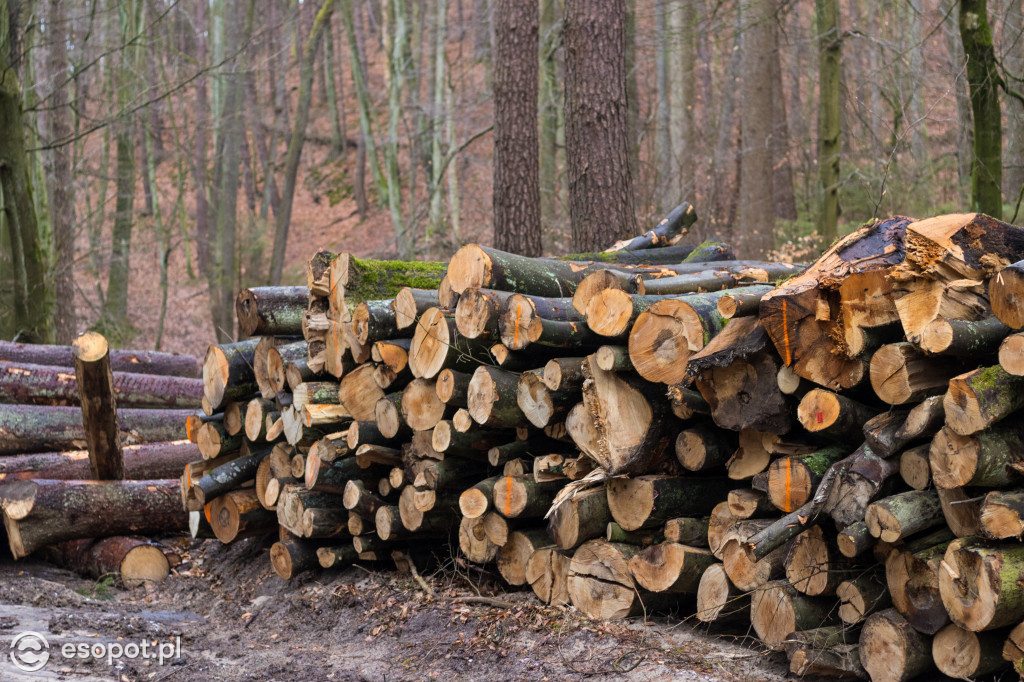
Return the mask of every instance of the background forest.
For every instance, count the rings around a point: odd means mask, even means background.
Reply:
[[[1024,179],[1024,110],[1018,93],[1024,68],[1022,0],[718,0],[238,0],[0,0],[0,337],[67,343],[87,327],[99,328],[121,345],[198,353],[213,340],[233,337],[233,296],[241,286],[302,282],[304,260],[319,247],[381,258],[445,259],[467,241],[504,244],[520,216],[495,215],[494,182],[515,186],[496,163],[495,129],[519,118],[536,131],[539,174],[539,251],[549,255],[585,250],[572,220],[590,204],[573,193],[572,113],[586,104],[587,92],[567,92],[575,59],[624,82],[624,136],[631,197],[611,221],[621,234],[642,231],[683,199],[695,204],[700,217],[692,239],[719,238],[757,255],[773,249],[790,258],[808,258],[835,236],[875,217],[897,213],[918,217],[976,208],[1017,222]],[[536,104],[495,113],[495,84],[515,83],[523,58],[536,65]],[[621,39],[595,51],[587,16],[622,18]],[[1002,149],[1002,169],[972,174],[972,151]],[[972,110],[972,84],[990,97],[977,121]],[[744,236],[754,220],[761,238],[756,245]]]

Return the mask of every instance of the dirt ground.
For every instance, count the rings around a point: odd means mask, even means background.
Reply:
[[[89,580],[42,562],[0,560],[0,671],[1,681],[70,680],[207,682],[216,681],[321,681],[478,680],[487,682],[581,679],[754,681],[775,682],[785,679],[785,657],[759,650],[745,637],[713,631],[668,617],[612,623],[590,621],[570,607],[546,607],[528,591],[508,592],[491,573],[444,557],[421,570],[435,594],[432,598],[410,575],[361,567],[303,573],[291,581],[281,580],[270,568],[267,539],[248,539],[225,547],[214,541],[175,541],[184,562],[158,588],[125,590],[105,580]],[[45,636],[51,655],[42,670],[28,673],[15,667],[9,654],[12,640],[26,630]],[[117,649],[147,641],[150,658],[93,659],[101,647]],[[155,656],[162,643],[167,658],[161,666]],[[78,659],[79,645],[97,646]],[[481,604],[480,595],[498,601]]]

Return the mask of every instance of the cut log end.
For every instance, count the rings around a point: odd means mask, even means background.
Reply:
[[[96,362],[108,354],[109,350],[108,343],[104,336],[96,332],[89,331],[78,337],[72,344],[72,350],[74,357],[84,362]]]

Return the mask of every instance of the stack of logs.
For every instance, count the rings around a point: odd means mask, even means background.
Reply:
[[[184,465],[198,456],[198,447],[183,438],[182,420],[201,408],[202,388],[199,364],[194,356],[147,351],[110,350],[101,335],[87,332],[70,347],[0,342],[0,503],[9,546],[15,559],[39,552],[52,561],[90,577],[119,576],[125,587],[162,581],[179,558],[176,553],[140,537],[185,529],[187,521],[175,503],[178,493],[177,476]]]
[[[210,348],[202,367],[207,415],[190,421],[189,432],[204,456],[182,475],[182,495],[195,535],[210,533],[225,542],[255,534],[279,534],[269,556],[282,578],[306,569],[391,557],[402,562],[449,537],[472,563],[493,564],[509,585],[529,585],[545,603],[570,603],[594,618],[620,618],[671,608],[708,623],[749,623],[767,648],[787,651],[793,672],[890,681],[944,673],[969,678],[1024,662],[1024,477],[1024,434],[1016,420],[1024,403],[1024,323],[1024,232],[977,213],[875,222],[847,235],[807,269],[782,263],[735,261],[724,245],[679,246],[675,242],[695,216],[684,204],[650,232],[604,252],[559,259],[528,259],[477,245],[465,246],[444,266],[370,262],[320,251],[309,263],[307,287],[246,290],[237,299],[239,323],[252,340]],[[412,275],[437,285],[397,286]]]

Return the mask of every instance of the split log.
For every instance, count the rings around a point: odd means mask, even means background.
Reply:
[[[944,423],[943,395],[927,397],[919,404],[910,410],[903,425],[896,433],[897,438],[909,442],[921,438],[930,438],[937,433]]]
[[[155,351],[111,349],[109,352],[112,371],[151,375],[174,376],[186,378],[201,378],[200,365],[194,356],[182,354]],[[41,345],[0,341],[0,362],[74,368],[74,360],[70,346]]]
[[[853,330],[870,329],[898,321],[898,316],[892,297],[892,285],[885,275],[904,258],[903,237],[910,219],[896,217],[886,221],[867,225],[840,240],[809,268],[762,298],[759,317],[785,363],[802,377],[832,390],[850,387],[860,361],[846,349],[847,333]]]
[[[86,434],[83,428],[81,408],[76,407],[48,406],[0,405],[0,455],[85,448],[86,444]],[[156,443],[176,440],[185,437],[185,420],[194,413],[186,410],[122,409],[117,411],[123,445],[147,442]]]
[[[275,287],[255,287],[241,290],[235,298],[235,311],[240,331],[246,336],[293,336],[301,334],[302,317],[307,307],[309,295],[309,288],[301,286],[279,286]]]
[[[231,344],[211,345],[208,349],[202,365],[202,374],[204,389],[204,396],[213,410],[220,410],[228,401],[245,399],[258,390],[253,369],[256,347],[260,341],[258,338]]]
[[[988,293],[993,313],[1003,323],[1014,330],[1024,328],[1024,297],[1020,294],[1021,288],[1021,276],[1024,269],[1024,262],[1019,261],[1002,268],[988,283]]]
[[[1024,405],[1024,378],[1011,375],[999,365],[974,370],[950,379],[943,403],[947,428],[961,435],[969,435],[985,429],[1004,418]]]
[[[1019,577],[1024,558],[1024,545],[1015,544],[987,546],[975,539],[957,539],[950,543],[942,560],[942,567],[938,574],[940,595],[951,620],[960,627],[973,632],[977,632],[1018,624],[1024,617],[1024,599]]]
[[[1024,624],[1017,624],[1010,632],[1004,644],[1002,655],[1004,659],[1011,662],[1016,669],[1020,669],[1021,662],[1024,657]]]
[[[940,595],[940,579],[944,571],[940,564],[949,543],[949,533],[941,534],[931,534],[902,548],[892,549],[885,561],[886,579],[893,605],[915,629],[926,634],[933,635],[950,620]]]
[[[838,612],[840,618],[846,625],[856,625],[875,612],[891,606],[891,597],[886,582],[883,577],[876,572],[865,572],[857,577],[840,582],[836,589],[836,594],[840,601]]]
[[[1011,333],[1011,329],[994,317],[990,317],[980,320],[952,319],[937,319],[929,323],[923,330],[919,344],[922,350],[933,355],[949,355],[967,358],[977,358],[996,353],[1004,339]]]
[[[631,478],[615,478],[608,481],[607,486],[608,506],[613,518],[623,529],[631,531],[663,524],[671,518],[707,514],[718,500],[723,500],[732,484],[725,478],[676,477],[660,475],[643,475]]]
[[[164,581],[170,573],[170,563],[162,547],[143,538],[122,536],[115,536],[101,539],[89,538],[68,541],[46,548],[44,556],[50,561],[84,576],[98,579],[113,575],[117,577],[125,588],[131,589],[144,585],[155,585]]]
[[[862,664],[873,682],[907,682],[934,669],[931,653],[931,638],[917,631],[894,609],[886,609],[869,616],[862,627],[859,651]]]
[[[831,619],[833,605],[831,601],[802,595],[785,581],[772,581],[757,589],[751,597],[751,623],[758,636],[767,647],[781,651],[783,643],[791,632],[807,630],[827,625]]]
[[[542,547],[533,553],[527,564],[526,579],[536,595],[542,602],[553,605],[563,605],[569,603],[568,585],[568,572],[571,561],[571,554],[553,547]]]
[[[704,348],[713,337],[722,330],[725,320],[718,311],[717,303],[725,292],[714,292],[701,294],[690,294],[655,302],[638,316],[629,333],[629,352],[634,366],[639,374],[650,381],[673,384],[686,380],[686,365],[691,355]],[[772,288],[766,285],[730,290],[734,293],[767,293]]]
[[[954,624],[950,624],[935,634],[932,644],[932,655],[937,668],[941,673],[957,679],[970,679],[995,673],[1009,666],[1002,656],[1003,646],[1008,634],[1008,629],[989,632],[972,632],[961,628]]]
[[[675,442],[675,453],[680,464],[687,470],[697,472],[721,466],[725,464],[737,449],[737,439],[732,433],[702,425],[698,425],[679,432]]]
[[[915,490],[896,495],[874,502],[867,507],[865,521],[871,534],[884,542],[893,543],[943,523],[944,519],[938,497],[934,490]]]
[[[548,518],[548,533],[559,549],[570,550],[593,538],[603,537],[608,522],[612,519],[604,486],[597,488],[591,488],[574,494],[555,507]]]
[[[696,599],[696,617],[703,622],[749,621],[750,600],[751,594],[737,589],[731,583],[722,564],[716,563],[707,567],[701,576]]]
[[[945,426],[934,438],[929,451],[929,460],[935,485],[939,488],[947,489],[965,486],[1006,487],[1020,481],[1019,467],[1024,454],[1024,439],[1018,426],[1001,424],[970,436],[962,436]]]
[[[77,380],[73,370],[67,368],[0,361],[0,402],[17,404],[54,405],[80,405]],[[122,372],[114,372],[113,377],[113,388],[119,407],[197,409],[201,406],[202,384],[200,379]]]
[[[696,594],[704,571],[716,562],[714,556],[707,550],[683,545],[671,542],[665,542],[650,546],[634,555],[628,563],[634,578],[641,588],[653,592],[679,594]]]
[[[834,440],[847,441],[861,435],[865,423],[878,414],[878,410],[864,405],[839,394],[823,389],[814,389],[805,395],[798,407],[798,418],[802,426],[808,431]]]
[[[125,481],[54,481],[41,479],[17,481],[0,486],[0,505],[11,551],[15,558],[19,559],[46,545],[73,539],[111,535],[159,533],[187,529],[188,516],[181,510],[179,483],[175,480]]]
[[[408,365],[408,351],[411,344],[411,339],[392,339],[374,343],[371,348],[371,358],[377,365],[374,371],[374,380],[383,391],[393,386],[392,390],[398,390],[413,377]]]
[[[341,380],[339,387],[339,399],[353,419],[361,421],[373,421],[375,417],[375,408],[377,401],[385,395],[373,379],[373,368],[371,364],[363,364],[345,375]]]
[[[581,449],[593,458],[611,475],[643,472],[662,459],[677,435],[678,424],[667,414],[665,402],[654,387],[633,377],[602,370],[589,360],[584,365],[584,372],[588,379],[583,388],[583,403],[593,426],[595,438],[592,452],[580,444]]]

